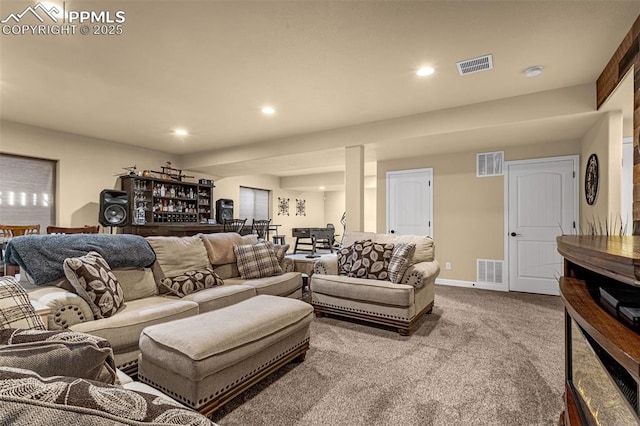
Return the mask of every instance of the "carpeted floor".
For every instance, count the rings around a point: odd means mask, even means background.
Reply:
[[[332,318],[314,319],[311,328],[311,347],[303,364],[290,364],[232,401],[215,414],[213,420],[222,426],[241,425],[493,425],[555,425],[561,412],[564,373],[562,304],[559,297],[486,291],[474,289],[437,286],[434,311],[420,322],[418,330],[411,337],[403,337],[392,331]]]

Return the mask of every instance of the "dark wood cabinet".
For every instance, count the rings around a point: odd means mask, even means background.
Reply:
[[[210,219],[214,219],[212,202],[214,185],[210,184],[191,183],[147,177],[131,176],[121,176],[122,189],[129,194],[130,216],[131,220],[126,228],[133,226],[168,224],[208,224]]]
[[[640,339],[639,328],[623,321],[618,309],[601,300],[601,288],[615,288],[627,292],[631,291],[632,299],[638,289],[638,300],[640,304],[640,237],[563,236],[558,238],[558,252],[565,257],[564,275],[560,280],[560,290],[565,309],[565,410],[559,422],[566,425],[586,425],[599,424],[606,425],[639,424],[640,356]]]

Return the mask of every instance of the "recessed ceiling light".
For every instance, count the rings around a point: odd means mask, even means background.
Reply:
[[[183,129],[176,129],[175,131],[174,129],[174,134],[178,136],[184,136],[188,135],[188,131]]]
[[[431,67],[422,67],[416,71],[416,75],[420,76],[420,77],[432,75],[435,71],[435,69]]]
[[[534,66],[528,68],[524,71],[525,75],[530,78],[535,77],[536,77],[542,74],[543,70],[543,66]]]
[[[266,106],[261,109],[262,114],[271,115],[275,114],[276,111],[275,108],[274,108],[270,106]]]

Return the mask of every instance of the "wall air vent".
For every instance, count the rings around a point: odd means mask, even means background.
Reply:
[[[504,174],[503,169],[504,155],[504,151],[498,151],[496,152],[490,152],[477,154],[477,177],[500,176]]]
[[[492,54],[482,56],[457,62],[457,67],[460,75],[463,76],[465,75],[479,72],[493,69],[493,65]]]
[[[503,284],[503,260],[493,260],[477,259],[477,279],[478,283],[493,284]]]

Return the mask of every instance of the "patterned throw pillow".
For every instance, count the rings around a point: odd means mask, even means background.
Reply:
[[[261,242],[253,245],[244,245],[234,246],[234,250],[237,260],[238,269],[243,279],[251,279],[268,277],[282,274],[283,272],[277,259],[273,249],[265,242]]]
[[[389,280],[388,275],[388,266],[394,247],[393,243],[383,244],[370,241],[366,241],[356,247],[352,256],[351,270],[348,275],[352,277],[381,280]]]
[[[46,328],[41,319],[33,307],[26,292],[14,277],[8,276],[0,278],[0,329],[15,328],[45,330]]]
[[[166,425],[216,426],[204,416],[173,401],[163,397],[90,380],[64,376],[56,376],[44,378],[29,370],[0,366],[0,404],[2,408],[2,417],[10,419],[12,424],[30,425],[55,423],[61,425],[85,424],[98,425]]]
[[[370,240],[361,240],[355,242],[351,245],[343,248],[337,252],[338,262],[338,269],[339,275],[347,276],[350,274],[352,265],[354,261],[355,251],[362,248],[362,244],[372,241]]]
[[[102,381],[104,383],[114,384],[116,380],[116,369],[114,357],[110,343],[105,339],[88,334],[66,330],[60,331],[10,329],[0,330],[0,366],[20,368],[36,372],[39,376],[47,377],[59,375]]]
[[[224,281],[211,269],[204,269],[206,270],[190,271],[176,277],[166,277],[161,280],[161,284],[167,288],[171,292],[180,297],[182,297],[205,289],[224,284]]]
[[[93,251],[82,257],[65,259],[63,267],[66,276],[79,296],[83,298],[90,306],[94,314],[95,319],[107,318],[115,314],[124,303],[124,299],[122,287],[106,261],[99,253]]]
[[[284,245],[272,244],[273,243],[267,241],[266,243],[270,245],[274,251],[275,254],[279,264],[282,264],[286,254],[290,247],[289,243]]]
[[[413,243],[399,243],[395,245],[392,254],[390,261],[389,259],[388,272],[389,280],[394,283],[400,283],[401,280],[404,274],[410,265],[410,262],[416,249],[416,245]]]

